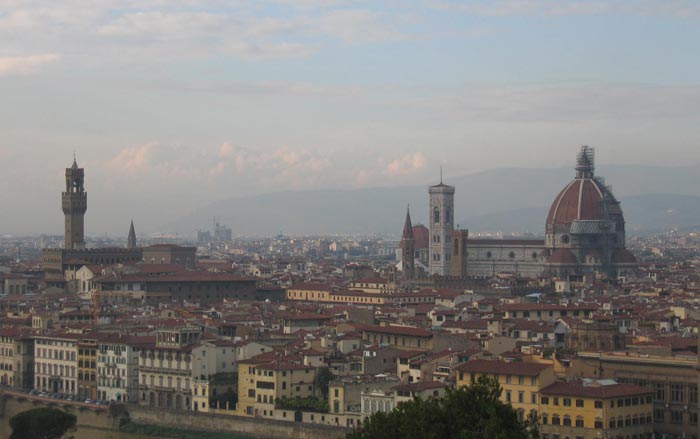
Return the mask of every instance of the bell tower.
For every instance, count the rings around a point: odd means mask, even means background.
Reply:
[[[451,264],[450,260],[451,254],[451,236],[453,229],[454,197],[455,191],[455,187],[443,183],[441,170],[441,175],[440,184],[429,187],[429,225],[430,238],[429,245],[429,271],[431,275],[434,274],[445,276],[449,275]]]
[[[409,210],[407,207],[406,217],[401,240],[402,258],[402,269],[404,280],[413,280],[415,276],[415,244],[413,230]]]
[[[84,169],[78,167],[75,157],[71,167],[66,169],[65,173],[66,183],[66,187],[65,192],[62,192],[62,209],[65,216],[65,249],[81,249],[85,247],[84,234],[84,216],[87,209],[87,194],[84,189]]]

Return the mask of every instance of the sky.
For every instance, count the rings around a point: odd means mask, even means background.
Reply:
[[[700,3],[694,0],[475,0],[256,0],[138,0],[0,0],[0,186],[0,234],[61,233],[60,197],[64,171],[75,155],[85,171],[88,196],[87,234],[125,232],[132,217],[146,231],[154,231],[169,220],[215,200],[274,191],[423,184],[436,180],[441,165],[446,177],[504,167],[568,167],[581,144],[595,146],[599,163],[676,166],[700,163]]]

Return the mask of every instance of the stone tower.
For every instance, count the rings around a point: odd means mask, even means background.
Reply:
[[[415,276],[415,243],[412,224],[411,221],[409,209],[407,208],[406,216],[403,231],[401,242],[402,256],[402,268],[403,278],[406,280],[412,280]]]
[[[130,249],[135,249],[137,246],[136,236],[133,221],[132,219],[130,226],[129,232],[128,235],[128,239],[127,248]]]
[[[85,247],[84,234],[84,216],[87,209],[87,194],[84,189],[84,169],[78,167],[75,157],[71,167],[66,169],[65,173],[66,181],[66,190],[62,194],[62,208],[65,218],[65,249],[81,249]]]
[[[454,197],[455,187],[443,184],[441,175],[440,184],[429,187],[429,226],[430,235],[429,238],[429,268],[430,274],[435,274],[445,276],[449,275],[451,266],[450,259],[451,236],[453,229]]]

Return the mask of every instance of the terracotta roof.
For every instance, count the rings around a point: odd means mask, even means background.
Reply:
[[[551,206],[546,223],[549,224],[569,224],[575,220],[602,220],[607,219],[601,208],[603,197],[607,190],[605,187],[596,180],[591,178],[584,178],[571,181],[557,196]]]
[[[547,260],[547,263],[552,264],[577,264],[577,260],[574,254],[570,250],[561,248],[555,250]]]
[[[624,248],[619,248],[614,250],[612,257],[612,262],[617,264],[622,263],[637,263],[636,257],[628,250]]]
[[[415,249],[429,249],[429,231],[427,227],[423,225],[415,225],[413,227],[414,243]]]
[[[483,360],[474,360],[461,364],[455,368],[462,372],[468,372],[511,375],[537,376],[552,365],[535,363],[510,362]]]
[[[645,395],[654,393],[651,389],[638,386],[632,384],[620,383],[604,385],[598,384],[592,384],[586,385],[581,382],[556,382],[544,388],[539,392],[543,395],[574,396],[577,397],[602,398],[600,399],[640,395]]]
[[[431,337],[434,335],[431,331],[421,328],[414,327],[394,326],[361,325],[357,325],[357,329],[365,332],[380,333],[394,335],[426,337]]]

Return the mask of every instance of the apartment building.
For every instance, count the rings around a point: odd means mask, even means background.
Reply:
[[[618,438],[652,439],[653,434],[653,406],[652,401],[653,393],[650,389],[630,384],[617,383],[613,380],[601,380],[586,379],[577,381],[553,383],[540,391],[540,431],[542,439],[573,438],[579,439]]]
[[[27,388],[31,388],[33,384],[34,352],[34,341],[32,332],[21,328],[9,327],[7,328],[0,328],[0,383],[4,385]]]
[[[34,352],[35,362],[35,389],[48,392],[78,396],[78,378],[77,374],[78,364],[78,343],[83,338],[82,334],[63,332],[56,332],[44,335],[35,336]]]
[[[302,398],[314,396],[314,388],[315,368],[283,358],[276,352],[271,352],[238,362],[238,395],[237,414],[244,416],[275,418],[274,412],[277,400],[287,398]]]
[[[668,439],[700,439],[700,424],[698,420],[700,412],[700,404],[698,396],[698,386],[700,382],[697,355],[686,357],[649,355],[630,352],[579,352],[575,366],[582,375],[614,379],[619,382],[633,384],[650,389],[653,393],[653,425],[656,436]]]
[[[139,352],[138,359],[139,389],[140,395],[139,404],[154,407],[173,409],[190,409],[191,403],[191,382],[193,375],[193,370],[202,371],[202,367],[195,368],[194,359],[197,354],[196,348],[200,346],[201,332],[199,328],[184,327],[158,330],[155,342],[144,344]]]
[[[476,359],[456,367],[456,387],[468,386],[477,381],[478,377],[484,377],[494,379],[499,383],[502,388],[501,400],[511,404],[518,413],[520,419],[524,419],[533,411],[539,411],[539,397],[541,390],[554,382],[556,378],[552,366],[548,364],[481,360]]]
[[[97,393],[97,342],[96,338],[90,337],[79,340],[78,345],[78,397],[81,399],[90,399],[95,400],[98,398]]]
[[[138,370],[139,356],[142,349],[154,343],[155,337],[122,336],[121,334],[108,334],[99,339],[97,349],[97,385],[98,399],[106,401],[127,402],[138,402]]]

